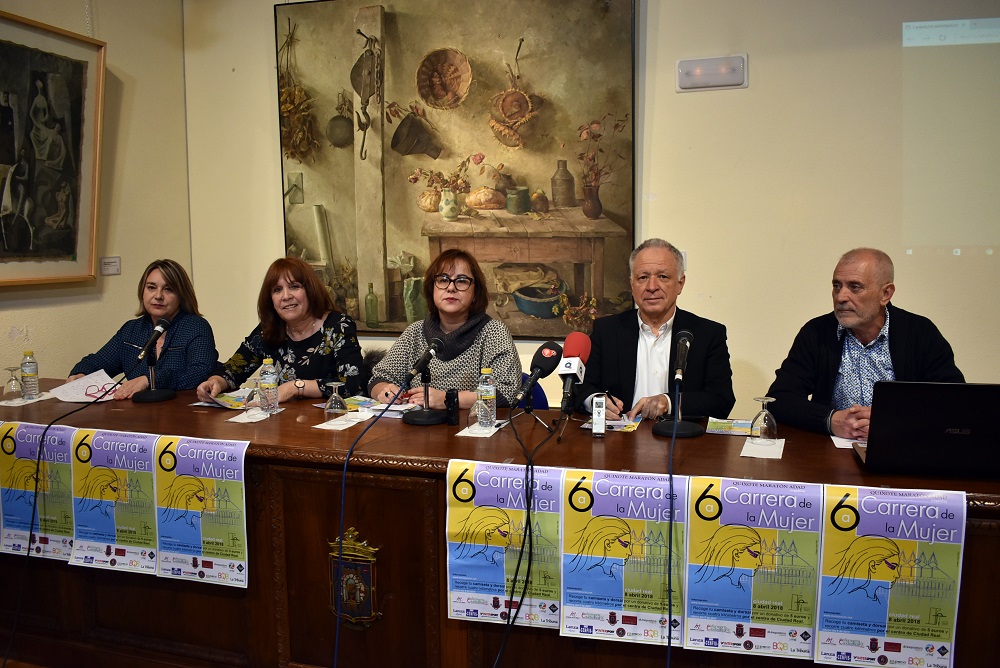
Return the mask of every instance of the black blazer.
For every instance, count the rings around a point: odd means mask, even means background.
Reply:
[[[676,355],[676,336],[680,330],[689,330],[693,336],[682,388],[682,416],[706,416],[727,418],[735,403],[730,362],[725,326],[677,308],[673,324],[670,351],[670,369]],[[639,331],[636,309],[629,309],[621,313],[597,319],[594,324],[591,354],[587,362],[584,382],[577,392],[577,407],[581,408],[585,399],[596,392],[608,392],[623,402],[627,411],[633,406]],[[670,398],[673,403],[675,381],[671,373],[669,384]]]

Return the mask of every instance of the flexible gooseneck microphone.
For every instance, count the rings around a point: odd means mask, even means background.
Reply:
[[[573,385],[582,383],[585,375],[585,365],[588,360],[592,347],[592,343],[588,335],[581,332],[572,332],[566,338],[563,351],[563,356],[559,366],[559,375],[564,377],[563,393],[561,409],[565,413],[572,413],[573,407],[572,397],[573,393]]]
[[[163,335],[170,325],[170,321],[165,318],[159,318],[156,323],[152,333],[138,356],[138,360],[141,360],[151,354],[159,338]]]
[[[693,342],[693,334],[687,330],[680,330],[677,335],[677,345],[675,361],[675,381],[683,381],[683,375],[686,370],[688,355],[691,346]]]
[[[681,409],[683,377],[687,366],[689,351],[693,341],[693,334],[687,330],[682,330],[677,333],[677,347],[674,367],[675,373],[675,382],[672,420],[656,422],[651,429],[655,435],[677,438],[687,438],[699,436],[705,433],[705,429],[699,424],[691,422],[684,422]]]
[[[444,343],[440,338],[436,338],[431,339],[426,350],[413,366],[407,373],[404,381],[401,387],[408,388],[415,377],[427,368],[431,360],[437,356],[444,347]]]
[[[540,346],[534,355],[531,364],[531,373],[516,394],[510,406],[517,406],[532,389],[539,379],[546,377],[554,371],[558,365],[562,354],[562,346],[552,341],[547,341]]]

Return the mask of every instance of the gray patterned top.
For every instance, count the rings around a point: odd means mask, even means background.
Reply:
[[[511,334],[502,322],[491,318],[482,329],[469,347],[455,358],[446,362],[439,359],[432,359],[429,365],[431,386],[443,390],[453,389],[476,391],[481,367],[491,367],[499,397],[503,397],[509,405],[521,384],[522,368]],[[375,384],[386,381],[400,386],[408,372],[426,350],[428,343],[423,332],[423,320],[410,324],[394,343],[386,355],[374,368],[368,387],[369,393]]]

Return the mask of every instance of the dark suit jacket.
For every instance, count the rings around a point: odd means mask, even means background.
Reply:
[[[823,433],[827,431],[826,420],[832,408],[832,396],[840,365],[844,335],[837,337],[838,323],[832,312],[808,321],[798,333],[768,392],[776,400],[768,407],[779,423]],[[889,303],[889,349],[895,379],[899,381],[964,382],[964,376],[956,366],[952,349],[933,323],[925,317],[894,307]]]
[[[727,418],[735,403],[725,325],[677,309],[672,328],[672,336],[669,368],[673,369],[676,353],[676,336],[680,330],[689,330],[693,336],[683,383],[681,404],[682,416],[707,416]],[[636,359],[638,347],[639,328],[636,309],[629,309],[621,313],[597,319],[594,325],[591,354],[587,362],[584,382],[577,395],[577,406],[581,407],[586,398],[597,392],[608,392],[623,402],[627,410],[633,405],[636,376]],[[671,373],[669,384],[670,399],[674,400],[675,382]]]

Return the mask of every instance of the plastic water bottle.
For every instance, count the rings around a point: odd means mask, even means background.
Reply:
[[[487,410],[479,412],[479,424],[481,428],[489,429],[493,429],[496,422],[496,388],[491,368],[486,367],[481,369],[481,374],[478,385],[477,391],[479,399],[485,404]]]
[[[38,365],[32,350],[26,350],[22,352],[24,356],[21,362],[20,366],[22,390],[22,398],[26,400],[32,400],[37,398],[39,394],[38,375]]]
[[[22,394],[22,399],[33,399],[37,398],[39,394],[38,377],[38,365],[32,350],[25,350],[23,353],[23,358],[20,365]]]
[[[261,409],[268,414],[272,414],[277,412],[279,407],[278,390],[278,373],[272,359],[269,357],[264,359],[260,370],[259,391],[259,400]]]

